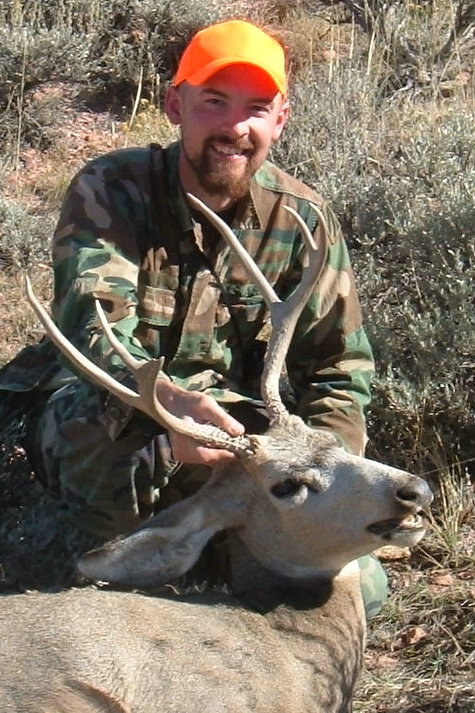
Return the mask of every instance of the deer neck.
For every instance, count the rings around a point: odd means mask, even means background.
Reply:
[[[233,594],[249,607],[264,614],[275,610],[280,607],[288,607],[298,610],[307,610],[322,606],[329,599],[332,589],[332,581],[327,577],[320,577],[315,580],[296,580],[271,571],[258,562],[239,538],[229,533],[231,569],[231,583]]]
[[[230,547],[232,586],[233,594],[247,606],[265,615],[274,628],[302,633],[312,636],[312,632],[321,637],[322,628],[329,628],[328,621],[341,623],[346,619],[354,626],[357,636],[364,636],[365,624],[365,617],[360,585],[359,569],[356,563],[351,563],[334,577],[323,575],[308,579],[295,579],[270,571],[260,564],[236,536],[230,536]]]
[[[302,710],[314,710],[316,700],[319,704],[318,710],[324,710],[329,713],[346,713],[350,710],[354,687],[361,670],[365,640],[365,617],[359,578],[359,568],[354,562],[333,578],[323,576],[308,580],[298,580],[287,578],[269,571],[257,562],[237,538],[233,538],[230,546],[233,593],[247,606],[262,613],[271,627],[282,640],[285,648],[296,660],[307,683],[302,689],[308,698],[308,705],[303,706]]]

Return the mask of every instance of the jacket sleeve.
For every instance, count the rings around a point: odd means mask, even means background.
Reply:
[[[80,351],[120,381],[130,384],[131,378],[120,357],[114,354],[98,323],[93,298],[100,298],[115,334],[133,356],[146,359],[151,357],[133,334],[138,322],[136,311],[138,302],[137,287],[140,266],[139,243],[139,232],[144,221],[145,207],[142,202],[146,197],[131,195],[130,182],[123,180],[116,166],[106,156],[85,167],[73,180],[65,196],[53,243],[53,262],[55,283],[53,313],[59,328]],[[125,407],[118,408],[118,402],[111,407],[111,413],[118,414],[123,422],[110,425],[116,436],[122,429],[132,410]],[[64,365],[71,370],[71,364],[61,357]]]
[[[329,228],[327,238],[326,255],[320,276],[313,295],[305,307],[299,320],[287,359],[287,367],[290,381],[297,398],[297,412],[310,425],[331,430],[339,437],[345,447],[356,453],[362,454],[367,442],[364,411],[370,400],[370,385],[374,370],[372,351],[362,325],[362,315],[348,253],[337,219],[328,206],[322,206]]]

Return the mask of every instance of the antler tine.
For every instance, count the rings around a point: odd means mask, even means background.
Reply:
[[[272,331],[268,345],[263,369],[261,389],[264,402],[271,418],[277,420],[281,417],[286,415],[287,411],[282,401],[279,388],[281,375],[285,360],[295,329],[298,320],[303,309],[311,295],[316,284],[322,267],[325,261],[319,258],[319,243],[326,249],[326,241],[322,239],[327,229],[325,219],[319,208],[311,202],[310,207],[316,212],[319,219],[319,226],[317,231],[318,241],[316,242],[307,225],[299,214],[289,206],[285,206],[286,210],[294,217],[301,230],[302,237],[307,249],[306,262],[303,267],[301,280],[298,286],[285,302],[274,305],[270,308]]]
[[[117,355],[119,355],[131,372],[135,373],[146,360],[141,360],[135,359],[119,340],[118,340],[110,326],[99,299],[95,299],[95,307],[102,328],[110,344]],[[160,364],[160,370],[163,369],[164,358],[162,356],[158,361]]]
[[[37,299],[34,293],[28,276],[25,276],[25,284],[26,294],[29,302],[45,329],[48,335],[56,346],[69,358],[72,363],[82,371],[97,385],[105,388],[116,395],[126,403],[136,407],[139,396],[132,390],[118,382],[92,362],[85,357],[61,332]]]
[[[268,306],[281,301],[270,284],[265,278],[255,262],[239,242],[234,234],[227,224],[203,202],[192,194],[186,193],[192,205],[206,215],[210,222],[214,224],[217,229],[236,255],[240,260],[251,279],[259,288]]]
[[[242,457],[252,454],[256,450],[252,440],[244,436],[234,438],[217,427],[207,424],[200,424],[193,421],[186,421],[171,414],[160,402],[157,397],[157,381],[168,378],[163,371],[164,359],[138,360],[131,356],[114,335],[98,300],[95,301],[100,322],[113,349],[118,353],[135,376],[139,390],[138,394],[122,384],[108,374],[80,352],[61,332],[34,295],[29,277],[25,277],[25,287],[28,300],[52,341],[75,366],[99,387],[104,388],[132,407],[141,410],[165,428],[190,437],[208,447],[227,450]]]
[[[294,217],[301,230],[303,240],[307,249],[307,263],[303,268],[301,282],[288,299],[282,302],[264,276],[253,259],[246,251],[227,224],[199,199],[188,193],[188,197],[193,206],[200,210],[212,222],[240,260],[250,278],[260,290],[270,311],[272,330],[266,353],[261,384],[261,392],[271,423],[288,414],[280,396],[279,383],[287,352],[299,317],[314,288],[325,260],[319,259],[319,249],[314,237],[302,217],[291,207],[285,206],[286,210]],[[326,222],[321,210],[311,202],[311,207],[317,214],[319,220],[318,237],[321,244],[326,247],[326,241],[320,239],[327,230]]]

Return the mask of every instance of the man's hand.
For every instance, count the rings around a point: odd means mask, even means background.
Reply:
[[[190,418],[199,423],[210,423],[222,429],[232,436],[238,436],[244,434],[244,426],[228,414],[212,397],[199,392],[187,391],[181,387],[168,381],[158,381],[157,386],[157,396],[161,403],[174,415],[185,419]],[[170,430],[169,435],[174,459],[179,462],[191,464],[201,464],[213,467],[218,464],[236,458],[233,454],[225,450],[206,448],[193,439]]]

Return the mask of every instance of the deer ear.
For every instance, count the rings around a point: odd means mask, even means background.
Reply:
[[[81,557],[78,563],[80,573],[93,580],[111,582],[136,587],[149,587],[164,584],[180,576],[190,569],[197,560],[204,546],[217,530],[213,528],[196,527],[197,521],[201,520],[199,513],[191,513],[188,517],[180,519],[177,525],[166,527],[152,520],[146,527],[121,539],[110,542],[99,548],[92,550]]]
[[[203,548],[215,532],[238,525],[244,515],[243,494],[247,500],[249,495],[239,485],[239,477],[233,479],[230,485],[228,476],[208,482],[197,494],[170,507],[127,536],[112,541],[83,555],[78,561],[78,569],[81,574],[95,581],[103,581],[135,587],[155,587],[169,582],[187,572],[198,559]]]

